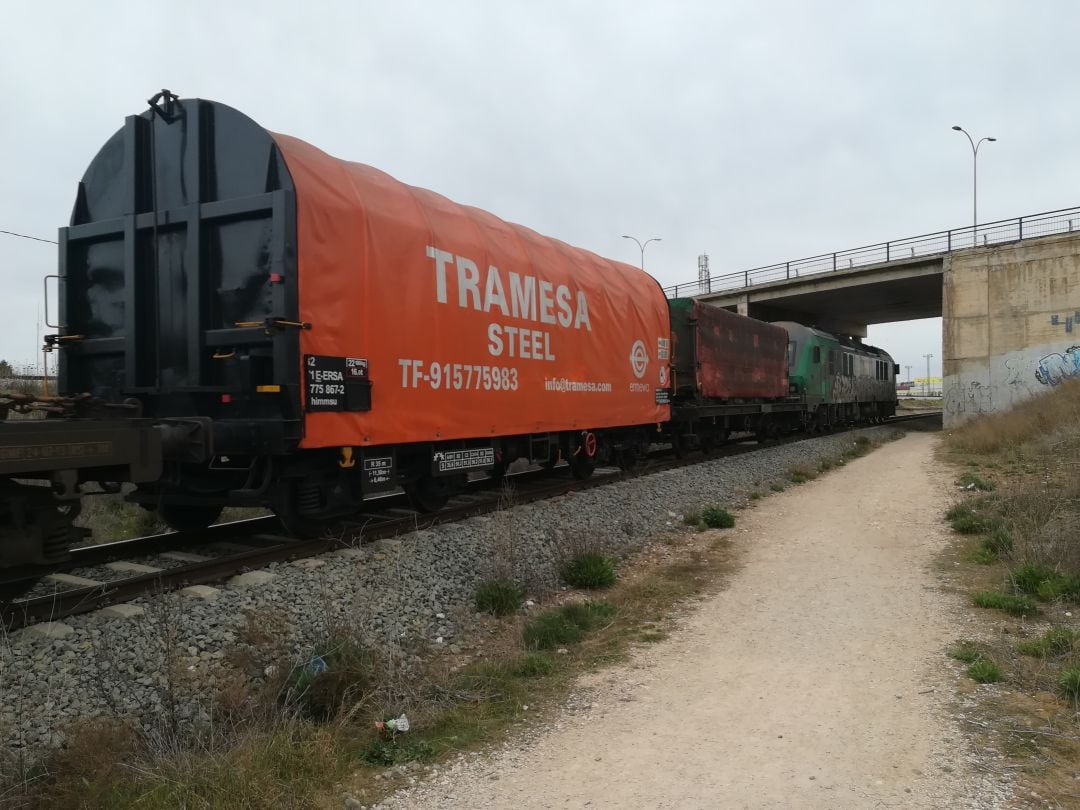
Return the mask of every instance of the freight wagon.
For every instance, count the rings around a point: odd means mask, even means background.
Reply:
[[[672,414],[663,436],[680,452],[696,447],[707,450],[733,433],[751,433],[766,439],[797,430],[818,431],[857,421],[875,422],[895,414],[896,400],[894,381],[899,369],[885,351],[792,322],[763,323],[693,299],[675,299],[670,302],[672,343]]]
[[[563,457],[580,476],[597,464],[636,454],[670,412],[659,381],[666,373],[667,303],[657,282],[634,266],[611,261],[423,189],[411,187],[370,166],[339,160],[296,138],[269,132],[237,111],[219,103],[162,94],[148,111],[130,117],[94,158],[79,185],[71,225],[60,233],[61,330],[50,339],[60,351],[59,378],[63,392],[88,392],[107,401],[136,400],[145,416],[189,429],[185,451],[168,459],[159,481],[140,484],[133,497],[178,529],[195,529],[212,523],[225,505],[268,505],[296,532],[317,531],[325,521],[356,511],[365,495],[402,486],[422,510],[439,509],[473,471],[498,470],[519,457],[550,464]]]

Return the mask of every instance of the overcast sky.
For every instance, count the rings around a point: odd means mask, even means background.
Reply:
[[[714,274],[967,224],[971,215],[971,151],[953,123],[1000,140],[980,149],[980,220],[986,221],[1080,204],[1076,90],[1080,4],[1068,2],[784,2],[363,2],[39,3],[7,5],[0,43],[0,228],[50,238],[69,216],[76,183],[102,143],[159,88],[229,103],[270,129],[304,138],[332,154],[378,167],[409,183],[426,187],[604,255],[637,264],[639,249],[620,235],[664,238],[646,253],[646,268],[665,284],[695,279],[697,254],[708,251]],[[0,357],[30,361],[40,341],[41,277],[56,267],[55,246],[0,236]],[[940,320],[871,329],[870,339],[922,374],[929,351],[940,369]]]

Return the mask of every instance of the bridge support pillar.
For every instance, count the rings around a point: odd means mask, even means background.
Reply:
[[[957,251],[945,258],[943,331],[944,423],[946,429],[978,415],[1003,411],[1030,396],[1049,391],[1066,379],[1080,377],[1080,234],[1072,233],[998,246]]]
[[[736,303],[736,310],[737,314],[745,316],[750,316],[750,312],[749,295],[744,295],[739,297]]]

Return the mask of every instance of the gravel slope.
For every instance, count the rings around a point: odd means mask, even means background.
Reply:
[[[26,630],[0,638],[0,756],[64,744],[64,728],[73,722],[102,715],[133,716],[149,732],[166,720],[183,725],[209,721],[212,699],[228,679],[227,662],[244,641],[246,625],[271,633],[288,659],[305,662],[335,628],[346,628],[366,643],[402,650],[444,646],[467,650],[469,633],[477,624],[470,601],[475,584],[512,559],[514,571],[537,597],[557,587],[557,550],[585,536],[616,554],[634,551],[688,509],[698,509],[705,500],[733,504],[783,478],[790,466],[836,456],[860,434],[894,431],[886,427],[807,440],[641,478],[542,503],[526,505],[399,538],[268,569],[276,578],[262,586],[223,585],[215,602],[172,595],[136,600],[146,613],[131,619],[109,619],[94,613],[65,620],[74,632],[62,639],[43,639]]]

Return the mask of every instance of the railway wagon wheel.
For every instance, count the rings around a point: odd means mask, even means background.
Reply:
[[[403,488],[412,506],[420,512],[425,513],[437,512],[446,506],[451,496],[461,491],[464,486],[464,478],[460,476],[453,476],[437,477],[426,475],[411,482],[406,483]]]

